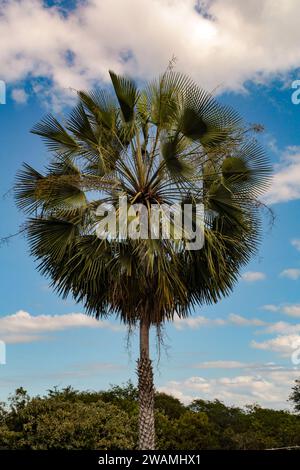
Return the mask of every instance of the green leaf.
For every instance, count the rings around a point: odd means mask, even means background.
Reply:
[[[269,186],[271,182],[271,175],[272,169],[267,156],[265,152],[256,141],[250,141],[239,147],[234,149],[233,155],[225,159],[222,165],[222,172],[228,186],[230,186],[234,192],[244,193],[253,197],[257,197],[264,192]]]
[[[33,255],[39,258],[43,258],[45,255],[48,260],[56,263],[61,262],[71,244],[72,244],[77,233],[77,228],[71,223],[64,220],[53,218],[31,218],[29,222],[27,231],[30,244],[31,251]]]
[[[177,135],[176,136],[163,139],[161,147],[161,152],[165,162],[167,168],[172,177],[177,178],[187,178],[191,177],[193,170],[192,166],[187,163],[184,159],[184,151],[186,147],[186,142]]]
[[[42,204],[44,202],[37,197],[36,189],[39,182],[43,181],[44,176],[26,163],[23,164],[23,169],[18,171],[14,187],[14,193],[17,206],[27,214],[34,213]]]
[[[87,203],[87,199],[85,193],[77,185],[67,182],[70,178],[67,176],[65,177],[60,175],[50,174],[39,183],[36,188],[36,194],[39,200],[43,201],[43,209],[50,210],[71,209],[85,206]]]
[[[158,80],[151,82],[146,89],[147,96],[151,111],[150,118],[151,122],[160,129],[168,129],[173,125],[177,124],[180,111],[182,104],[183,98],[188,88],[192,82],[188,77],[180,73],[171,71],[168,71],[161,76],[160,76]]]
[[[56,152],[62,155],[69,156],[77,154],[79,150],[79,146],[75,139],[71,136],[57,120],[54,116],[48,115],[39,123],[35,125],[31,131],[34,134],[41,136],[47,147],[51,152]]]
[[[88,93],[83,91],[79,91],[78,94],[82,104],[86,107],[87,110],[91,112],[94,120],[99,126],[103,126],[106,130],[110,130],[114,129],[116,120],[116,115],[115,102],[109,94],[103,90],[95,90]]]
[[[183,134],[188,138],[195,140],[199,140],[205,135],[208,130],[208,126],[200,114],[196,112],[193,108],[185,107],[180,121],[180,129]]]
[[[89,116],[87,114],[82,103],[79,103],[72,111],[68,120],[67,121],[66,127],[75,137],[77,139],[82,142],[87,146],[91,146],[94,148],[98,145],[98,140],[92,127]]]
[[[130,122],[134,119],[135,108],[138,98],[139,94],[136,87],[134,81],[128,78],[117,75],[112,71],[109,72],[112,82],[122,113],[124,119],[126,123]]]

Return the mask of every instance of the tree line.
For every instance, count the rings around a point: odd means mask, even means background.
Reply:
[[[138,391],[131,382],[121,386],[111,386],[107,391],[78,391],[69,386],[62,389],[55,387],[42,396],[30,396],[24,388],[20,387],[9,398],[6,403],[0,403],[0,449],[31,449],[36,450],[77,449],[120,450],[138,448]],[[294,411],[267,409],[255,404],[244,407],[228,406],[216,399],[212,401],[197,399],[187,405],[182,404],[179,400],[165,393],[155,392],[155,421],[158,449],[169,450],[216,449],[266,449],[279,447],[300,446],[300,380],[296,380],[289,399],[294,404]]]

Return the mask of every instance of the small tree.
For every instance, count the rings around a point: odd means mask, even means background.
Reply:
[[[295,382],[294,386],[292,387],[292,391],[289,397],[289,401],[293,403],[294,410],[297,412],[300,412],[300,379],[296,379]]]

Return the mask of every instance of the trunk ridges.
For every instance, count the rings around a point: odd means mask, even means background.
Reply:
[[[146,356],[148,355],[142,353],[140,358],[138,361],[139,394],[139,450],[155,450],[155,438],[154,415],[154,393],[153,378],[152,361]]]

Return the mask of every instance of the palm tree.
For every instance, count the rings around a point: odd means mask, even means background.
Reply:
[[[17,204],[28,216],[26,228],[32,254],[39,262],[39,270],[51,279],[52,285],[62,297],[72,294],[75,300],[84,304],[87,313],[98,318],[114,314],[130,328],[140,327],[140,356],[138,362],[139,402],[139,449],[155,449],[153,372],[149,352],[149,332],[151,325],[158,329],[176,316],[186,317],[196,305],[214,303],[231,291],[238,278],[240,269],[257,249],[260,233],[259,197],[269,180],[270,167],[264,153],[236,113],[228,107],[222,106],[187,77],[170,69],[140,90],[131,79],[110,72],[113,93],[106,90],[78,93],[78,103],[62,125],[53,115],[46,116],[31,132],[42,137],[51,153],[51,159],[43,174],[26,164],[16,177],[15,192]],[[164,205],[204,204],[205,213],[202,223],[205,243],[202,249],[190,250],[188,237],[185,231],[179,240],[175,235],[175,221],[170,221],[170,238],[126,238],[118,225],[116,234],[100,238],[96,228],[104,216],[96,212],[100,204],[105,203],[120,211],[120,197],[127,197],[126,210],[138,203],[145,207],[149,218],[154,207],[159,208],[164,218]],[[192,215],[192,226],[199,224],[194,211]],[[130,220],[136,222],[138,215],[135,211]]]

